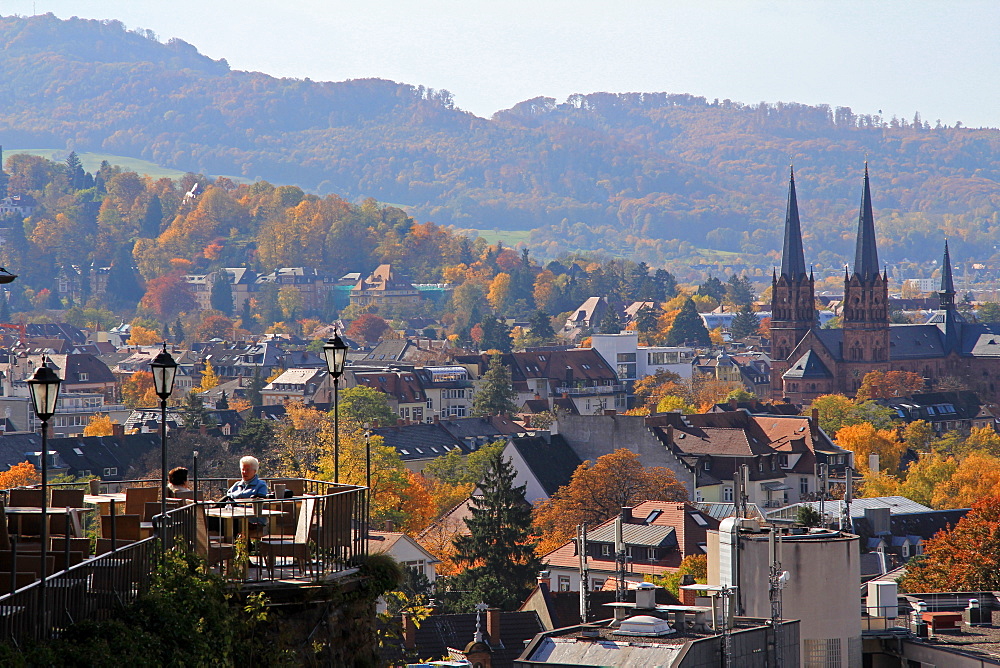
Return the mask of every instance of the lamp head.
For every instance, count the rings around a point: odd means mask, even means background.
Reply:
[[[27,380],[34,410],[39,420],[46,422],[55,414],[61,380],[52,368],[47,365],[48,359],[43,356],[41,365],[36,370],[33,376]]]
[[[162,349],[150,364],[154,383],[154,391],[161,400],[166,400],[172,393],[178,365],[167,350],[164,342]]]
[[[336,330],[333,337],[327,340],[323,347],[323,354],[326,360],[329,373],[334,379],[338,379],[343,373],[346,362],[346,357],[349,347],[341,338]]]

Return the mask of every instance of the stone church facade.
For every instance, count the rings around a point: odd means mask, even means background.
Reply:
[[[776,269],[772,282],[772,400],[787,398],[796,403],[808,403],[817,396],[830,393],[855,394],[867,372],[897,370],[915,372],[924,378],[927,390],[962,387],[976,391],[986,401],[1000,400],[1000,325],[971,323],[957,310],[949,249],[945,241],[938,310],[925,324],[890,324],[887,274],[879,269],[868,169],[866,165],[853,268],[845,269],[844,303],[841,329],[821,329],[817,321],[813,274],[806,271],[794,178],[790,179],[780,274]]]

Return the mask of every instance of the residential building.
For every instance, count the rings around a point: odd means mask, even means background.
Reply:
[[[647,501],[622,510],[622,533],[626,551],[626,579],[633,582],[642,582],[646,576],[660,576],[676,570],[684,558],[691,555],[705,554],[706,531],[719,528],[719,522],[689,503],[658,501]],[[617,519],[613,518],[588,529],[586,557],[590,579],[587,585],[589,590],[600,590],[608,579],[617,577],[615,540]],[[557,591],[580,591],[579,555],[577,542],[573,540],[542,557],[543,564],[550,574],[553,588]]]
[[[39,204],[29,195],[24,194],[22,195],[10,195],[0,198],[0,217],[16,214],[24,218],[31,216]]]
[[[974,392],[959,391],[957,392],[940,392],[915,394],[908,397],[897,397],[886,399],[875,399],[876,402],[895,411],[897,417],[903,421],[909,423],[920,420],[930,423],[935,432],[940,435],[947,431],[959,431],[967,434],[973,428],[988,428],[994,430],[1000,429],[1000,420],[989,405],[982,403]]]
[[[525,500],[532,504],[551,497],[560,487],[568,484],[574,472],[582,462],[563,437],[557,434],[512,437],[503,451],[504,459],[509,460],[515,471],[514,486],[525,486]]]
[[[268,405],[297,401],[307,405],[313,403],[318,391],[329,380],[329,374],[326,368],[293,368],[287,370],[263,387],[260,391],[263,404]]]
[[[403,422],[424,422],[428,401],[426,393],[415,371],[390,368],[379,370],[364,370],[360,367],[346,369],[344,387],[364,386],[382,392],[387,395],[390,407]]]
[[[429,420],[434,416],[438,416],[442,419],[453,418],[464,418],[472,415],[474,386],[467,368],[460,366],[442,366],[438,367],[425,367],[413,370],[423,387],[426,402],[425,419]]]
[[[421,299],[421,294],[412,284],[398,276],[394,273],[390,264],[381,264],[367,278],[359,279],[350,292],[350,304],[358,308],[373,306],[378,308],[399,306],[418,303]]]
[[[610,300],[603,296],[594,296],[588,298],[576,309],[569,316],[559,335],[571,340],[574,340],[582,335],[588,335],[597,329],[606,316],[609,309],[615,309],[621,319],[624,314],[622,304],[616,300]],[[625,322],[623,318],[622,322],[623,326]]]
[[[677,374],[681,379],[690,382],[692,374],[693,349],[686,347],[639,346],[637,332],[623,332],[619,334],[595,334],[591,336],[591,347],[595,350],[607,361],[615,366],[619,380],[628,387],[637,380],[664,371]]]
[[[198,303],[199,308],[203,310],[211,309],[211,293],[215,283],[222,278],[223,273],[228,274],[233,301],[232,311],[237,314],[243,307],[244,303],[255,292],[258,275],[246,267],[226,267],[210,273],[188,275],[184,277],[191,291]]]
[[[420,424],[401,424],[394,426],[372,428],[372,433],[382,437],[383,445],[395,448],[406,467],[416,472],[420,472],[428,462],[457,449],[462,454],[468,454],[469,450],[438,423]]]
[[[666,413],[647,417],[619,415],[560,415],[555,427],[580,459],[594,460],[619,448],[626,448],[637,453],[645,466],[663,466],[673,471],[695,502],[734,502],[736,475],[742,465],[748,466],[749,486],[746,490],[749,502],[764,507],[775,507],[814,495],[819,488],[815,464],[827,464],[831,475],[843,477],[844,468],[852,464],[852,453],[835,445],[819,427],[817,417],[758,415],[738,411],[689,415]]]
[[[562,398],[571,401],[577,413],[590,415],[607,410],[626,410],[627,388],[620,382],[617,372],[595,349],[544,349],[529,352],[506,353],[502,355],[502,362],[510,368],[513,386],[517,392],[516,405],[521,407],[529,400],[545,400],[551,409],[555,399]],[[477,385],[489,366],[490,354],[456,356],[455,361],[469,370]]]
[[[56,413],[49,422],[53,434],[59,436],[82,436],[85,428],[96,415],[107,415],[113,423],[121,424],[127,419],[131,411],[121,404],[107,404],[103,393],[64,392],[60,391],[56,407]],[[40,426],[32,413],[31,428],[34,429]]]
[[[117,385],[115,377],[107,365],[91,353],[70,353],[49,355],[37,354],[27,354],[8,357],[8,361],[0,365],[0,369],[4,374],[3,382],[4,396],[29,396],[27,385],[24,381],[31,377],[45,357],[49,365],[62,380],[61,391],[65,393],[101,394],[107,403],[114,403],[117,395]]]

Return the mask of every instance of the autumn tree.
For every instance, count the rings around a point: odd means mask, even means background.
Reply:
[[[197,303],[181,271],[177,270],[148,282],[146,292],[143,296],[140,305],[154,314],[162,321],[166,322],[172,320],[182,313],[194,311],[197,307]]]
[[[892,429],[876,429],[871,423],[862,423],[844,426],[837,432],[836,441],[839,446],[854,453],[854,461],[856,469],[864,475],[869,471],[869,455],[879,455],[879,470],[884,470],[891,474],[895,474],[899,469],[900,461],[906,447],[904,443],[900,440],[896,431]]]
[[[885,372],[876,370],[865,374],[860,387],[857,392],[856,399],[859,403],[871,399],[909,396],[923,391],[925,384],[923,379],[918,373],[894,370]]]
[[[21,463],[12,465],[7,471],[0,472],[0,489],[7,489],[31,485],[39,483],[41,479],[39,474],[34,465],[30,461],[25,461]]]
[[[361,385],[338,391],[340,419],[345,422],[362,428],[366,425],[390,426],[396,424],[397,417],[391,408],[386,394],[378,390]]]
[[[196,337],[201,341],[209,341],[213,339],[219,339],[228,340],[233,338],[235,323],[229,318],[223,315],[215,314],[207,314],[201,321],[196,331]]]
[[[377,342],[389,327],[387,322],[379,316],[369,313],[365,313],[360,316],[351,323],[346,332],[347,336],[354,339],[361,339],[370,344]]]
[[[219,378],[215,372],[210,360],[205,360],[204,368],[201,374],[201,380],[199,390],[201,392],[205,392],[214,388],[219,384]]]
[[[941,532],[924,542],[922,555],[911,560],[907,565],[907,572],[900,582],[903,591],[915,592],[962,591],[992,591],[1000,587],[1000,496],[995,495],[995,488],[992,494],[977,501],[967,515],[952,528]]]
[[[143,407],[149,407],[158,405],[158,398],[155,392],[152,374],[146,371],[136,371],[123,382],[121,386],[122,401],[125,406],[133,410]]]
[[[571,538],[577,525],[585,523],[593,527],[620,513],[623,506],[633,506],[646,500],[684,501],[688,498],[686,488],[677,479],[673,472],[664,467],[644,467],[636,453],[623,448],[598,458],[595,462],[585,461],[575,470],[569,483],[561,487],[549,498],[538,503],[533,514],[536,534],[542,537],[540,549],[543,554],[561,545]]]
[[[656,410],[661,400],[668,396],[676,396],[686,400],[690,398],[690,388],[684,383],[679,375],[659,368],[655,374],[644,377],[634,382],[633,391],[637,406],[641,406],[646,409],[646,414]]]
[[[809,415],[812,409],[817,409],[820,427],[831,437],[835,437],[839,430],[845,426],[865,423],[869,423],[878,429],[888,429],[893,427],[893,418],[895,414],[892,409],[880,405],[873,401],[868,401],[858,404],[847,397],[839,394],[817,396],[803,414]]]
[[[473,415],[478,417],[514,413],[518,408],[515,403],[517,392],[513,387],[510,368],[503,363],[502,356],[498,353],[494,353],[491,357],[487,371],[483,375],[480,386],[476,390],[473,401]]]
[[[127,342],[128,345],[137,346],[146,346],[155,345],[163,341],[163,338],[157,330],[145,327],[137,324],[133,324],[130,329],[130,336]]]
[[[110,436],[114,435],[114,425],[119,423],[112,421],[109,415],[99,413],[92,415],[87,425],[85,426],[83,436]]]
[[[470,517],[465,520],[470,534],[455,537],[455,562],[464,570],[452,579],[450,586],[453,591],[464,592],[454,607],[464,610],[481,601],[488,601],[490,605],[506,610],[517,609],[530,589],[541,566],[530,536],[531,524],[531,512],[524,500],[525,485],[514,486],[515,472],[510,462],[503,459],[502,454],[492,456],[481,486],[482,495],[473,496],[470,505]]]
[[[1000,459],[985,452],[970,452],[959,459],[958,463],[950,477],[935,486],[932,501],[936,507],[945,507],[956,508],[969,507],[981,498],[996,494],[1000,487]]]

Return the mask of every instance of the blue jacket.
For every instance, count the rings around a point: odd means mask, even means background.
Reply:
[[[261,497],[265,497],[269,494],[267,484],[255,475],[251,480],[247,481],[240,480],[233,485],[227,492],[227,496],[234,499],[241,499]]]

